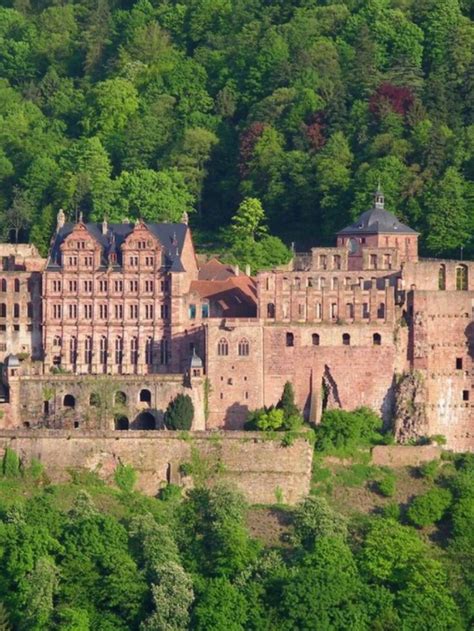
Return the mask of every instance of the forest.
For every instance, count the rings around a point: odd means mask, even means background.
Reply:
[[[177,221],[188,211],[197,243],[202,249],[225,250],[256,268],[287,259],[291,242],[300,250],[319,244],[332,244],[334,233],[371,205],[372,192],[380,181],[388,209],[421,233],[422,252],[427,255],[474,255],[474,1],[466,0],[136,0],[2,0],[0,11],[0,209],[3,238],[31,240],[46,254],[59,207],[65,209],[69,219],[118,220]],[[242,203],[257,209],[259,230],[231,231],[233,218]]]

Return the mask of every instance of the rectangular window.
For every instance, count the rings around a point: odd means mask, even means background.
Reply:
[[[299,304],[298,307],[298,314],[299,318],[304,318],[305,316],[305,305],[303,304]]]
[[[334,258],[334,269],[339,270],[341,269],[341,259],[340,255],[335,255]]]
[[[146,304],[145,307],[145,319],[153,319],[154,315],[154,309],[152,304]]]
[[[77,305],[75,304],[69,304],[68,307],[68,311],[69,319],[77,319]]]
[[[92,305],[90,304],[86,304],[85,303],[83,312],[84,314],[84,319],[89,320],[93,319],[92,318]]]
[[[138,280],[130,280],[129,283],[129,291],[133,293],[137,293],[138,291]]]
[[[317,319],[321,319],[322,317],[322,304],[319,302],[318,301],[315,305],[315,318]]]
[[[92,280],[84,280],[84,292],[87,293],[92,293],[93,283],[92,285]]]
[[[108,317],[108,305],[104,304],[100,304],[99,307],[99,318],[103,320],[106,320]]]
[[[129,310],[130,318],[133,319],[138,319],[138,305],[136,304],[131,304],[133,305],[129,305]]]
[[[148,293],[153,293],[154,287],[154,282],[151,280],[146,280],[145,283],[145,292]]]
[[[133,255],[135,256],[130,256],[129,261],[129,263],[131,267],[138,267],[138,256],[137,256]]]
[[[327,259],[326,255],[320,255],[320,268],[325,270],[326,268],[327,270]]]
[[[108,288],[108,285],[107,280],[100,280],[99,283],[99,292],[104,293],[106,293]]]
[[[70,280],[68,284],[69,290],[69,292],[74,293],[78,292],[77,291],[77,281],[75,280]]]
[[[123,281],[121,280],[115,280],[114,283],[114,291],[117,293],[121,293],[123,290]]]
[[[190,304],[189,307],[189,318],[191,319],[195,319],[196,317],[196,305],[194,304]]]
[[[165,365],[169,363],[170,357],[169,344],[167,339],[162,339],[160,345],[160,364]]]
[[[62,309],[60,304],[54,304],[53,307],[53,318],[56,319],[60,319],[62,314]]]
[[[209,304],[207,303],[203,303],[201,307],[201,314],[202,318],[208,318],[209,316]]]
[[[162,292],[166,292],[169,291],[169,281],[167,280],[163,280],[165,281],[161,281],[161,290]]]
[[[89,256],[85,256],[87,257],[84,257],[84,266],[87,267],[92,267],[93,265],[93,257]]]
[[[145,266],[149,267],[153,267],[154,263],[154,257],[152,256],[149,256],[145,257]]]
[[[369,304],[367,303],[363,303],[362,308],[362,318],[367,319],[370,317],[369,306]]]
[[[331,306],[331,318],[333,319],[337,319],[338,313],[337,307],[337,303],[332,303]]]
[[[377,255],[375,254],[371,254],[370,257],[370,268],[376,270],[377,268]]]
[[[456,358],[456,369],[458,370],[462,370],[463,366],[463,359],[461,358]]]
[[[161,318],[166,320],[169,316],[169,312],[168,305],[165,304],[160,306],[160,312]]]
[[[470,397],[470,393],[469,390],[463,390],[463,401],[469,401]]]
[[[123,318],[123,305],[119,304],[114,306],[114,313],[115,319],[120,320],[124,319]]]
[[[52,281],[52,291],[56,293],[60,292],[61,290],[61,281],[59,280],[56,280]]]
[[[77,257],[75,256],[70,256],[69,258],[68,256],[67,262],[68,266],[73,267],[77,266]]]

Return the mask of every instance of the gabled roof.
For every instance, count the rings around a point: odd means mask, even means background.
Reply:
[[[357,221],[338,232],[337,235],[347,235],[362,234],[366,235],[375,234],[418,234],[416,231],[400,222],[396,216],[383,208],[373,208],[364,212]]]
[[[227,280],[228,278],[235,277],[235,272],[232,266],[224,264],[216,258],[212,258],[200,267],[198,276],[199,280]]]
[[[255,317],[257,310],[257,291],[255,282],[251,277],[244,275],[238,275],[223,281],[217,280],[202,280],[192,281],[190,288],[190,293],[196,292],[203,299],[207,299],[218,304],[222,310],[223,315],[227,317]]]
[[[167,267],[173,272],[180,272],[185,271],[181,262],[181,255],[188,226],[182,223],[143,223],[164,247]],[[86,223],[85,227],[89,233],[102,247],[102,264],[107,266],[109,253],[114,250],[117,255],[117,263],[121,266],[121,246],[127,238],[133,231],[135,227],[135,223],[124,223],[108,224],[107,232],[103,235],[101,223]],[[73,231],[76,224],[72,223],[66,223],[55,233],[46,269],[54,269],[60,266],[60,246]]]

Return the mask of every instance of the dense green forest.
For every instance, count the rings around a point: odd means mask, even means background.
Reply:
[[[357,463],[332,473],[315,461],[313,493],[296,507],[247,507],[239,493],[226,485],[215,472],[210,486],[204,473],[207,465],[201,460],[195,488],[184,495],[175,485],[163,488],[159,499],[146,497],[133,490],[135,472],[124,464],[116,472],[116,487],[106,486],[95,474],[71,472],[71,483],[53,486],[37,461],[22,470],[15,452],[6,451],[0,479],[0,629],[26,631],[60,630],[67,631],[349,631],[456,631],[471,629],[474,622],[474,544],[472,522],[474,515],[474,459],[471,455],[430,462],[405,474],[409,500],[396,499],[396,487],[403,485],[402,473]],[[371,480],[378,480],[377,490],[365,494],[389,496],[373,511],[364,510],[356,494],[351,502],[357,509],[350,511],[350,494],[364,484],[373,489]],[[346,501],[338,504],[336,491],[345,491]],[[286,526],[272,535],[276,519]],[[258,520],[260,537],[250,530]],[[383,480],[394,480],[390,488]]]
[[[260,200],[269,233],[301,248],[318,243],[331,243],[333,232],[370,205],[371,193],[380,179],[389,208],[423,234],[423,251],[432,254],[474,253],[474,3],[470,0],[128,0],[2,0],[0,11],[0,206],[3,231],[12,238],[31,239],[46,252],[58,207],[64,207],[72,220],[82,212],[85,218],[176,220],[188,210],[198,242],[217,248],[228,239],[225,229],[244,198]],[[266,253],[281,244],[267,242]]]

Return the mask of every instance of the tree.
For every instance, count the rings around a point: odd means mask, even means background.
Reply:
[[[57,576],[58,570],[53,560],[47,557],[41,557],[37,562],[33,571],[29,574],[26,588],[23,594],[24,608],[25,606],[21,627],[23,629],[41,630],[48,627],[53,610],[53,598],[57,588],[58,580]]]
[[[320,424],[317,429],[317,449],[321,451],[335,449],[352,450],[358,447],[368,446],[372,444],[376,444],[382,440],[380,432],[382,425],[382,420],[376,413],[369,409],[363,407],[350,412],[338,409],[329,409],[324,412]]]
[[[323,537],[340,537],[344,540],[347,536],[347,524],[345,519],[331,508],[324,497],[308,497],[297,506],[294,517],[294,537],[295,541],[309,550],[312,550],[316,541]]]
[[[293,416],[300,415],[299,410],[295,403],[295,398],[294,391],[293,387],[291,383],[287,381],[284,385],[283,392],[281,397],[277,404],[277,408],[282,410],[284,415],[285,420],[287,420]]]
[[[7,611],[3,603],[0,602],[0,631],[11,631],[11,626],[9,620],[9,616]]]
[[[14,196],[12,204],[5,213],[5,222],[9,231],[13,231],[14,235],[15,243],[18,243],[19,236],[20,232],[28,228],[32,219],[32,205],[27,192],[23,191],[17,187],[15,187],[13,192]]]
[[[231,631],[244,631],[246,628],[247,616],[247,604],[244,595],[240,593],[238,589],[225,578],[211,578],[206,583],[203,592],[197,600],[194,612],[195,627],[197,631],[220,631],[224,629]]]
[[[260,201],[254,198],[245,198],[241,203],[235,215],[233,216],[230,229],[230,235],[231,241],[235,243],[242,239],[249,239],[253,241],[260,237],[266,235],[267,230],[265,226],[265,213]]]
[[[168,404],[164,417],[164,423],[168,429],[179,430],[187,430],[191,429],[192,423],[194,416],[194,407],[191,399],[189,395],[179,394]]]
[[[414,498],[409,507],[407,513],[408,519],[415,525],[421,527],[430,525],[440,520],[450,506],[452,500],[452,496],[449,490],[436,487],[423,494]]]

